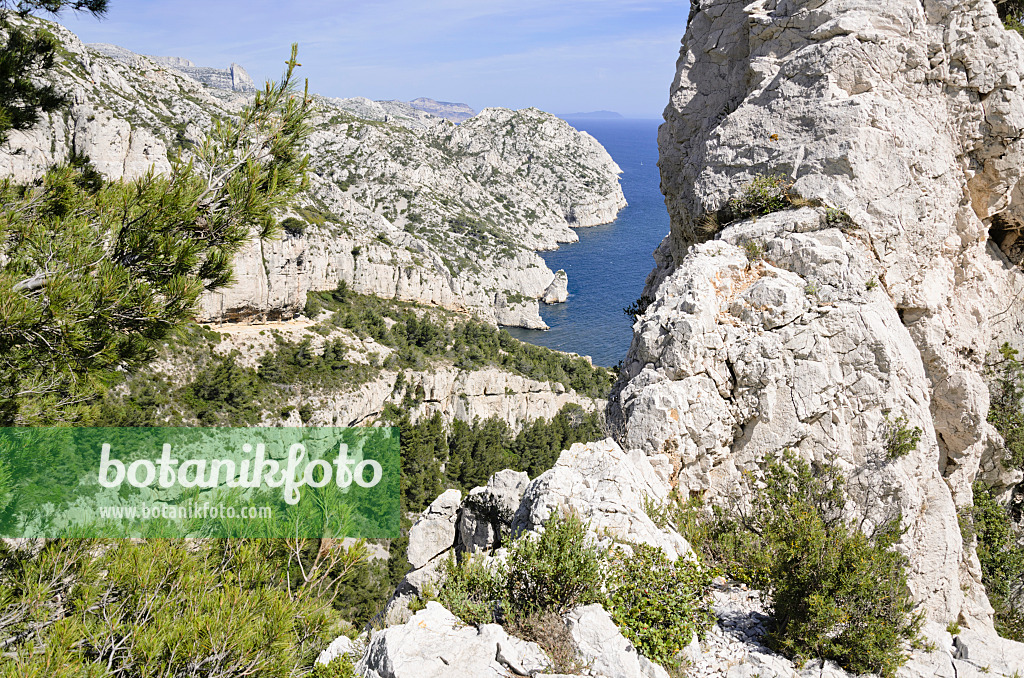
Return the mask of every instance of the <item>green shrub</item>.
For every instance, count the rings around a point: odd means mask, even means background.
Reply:
[[[786,209],[790,206],[789,191],[793,184],[787,177],[780,175],[773,175],[757,174],[753,179],[742,187],[740,195],[730,200],[728,204],[731,220],[745,219],[753,216],[766,215],[770,213]]]
[[[365,564],[365,553],[334,548],[325,556],[317,539],[287,544],[282,540],[164,540],[132,541],[71,539],[50,541],[35,553],[3,551],[0,566],[0,613],[5,621],[0,636],[5,648],[3,675],[118,676],[192,676],[200,665],[204,676],[244,675],[265,678],[282,678],[307,674],[317,655],[344,626],[335,608],[338,588]],[[337,671],[322,676],[345,676]]]
[[[847,228],[854,225],[853,221],[847,213],[838,209],[828,207],[830,208],[826,208],[825,223],[830,226],[843,228]]]
[[[763,245],[753,240],[749,240],[743,243],[744,252],[749,262],[753,263],[753,262],[761,260],[764,258],[765,252]]]
[[[908,427],[908,419],[903,414],[892,420],[886,415],[882,425],[881,434],[881,439],[886,452],[887,459],[891,461],[904,457],[917,448],[923,433],[921,427]]]
[[[629,545],[633,552],[629,557],[620,551],[612,556],[606,582],[608,610],[625,637],[633,643],[641,654],[662,665],[674,664],[676,655],[688,645],[695,634],[702,637],[713,623],[708,594],[711,576],[710,571],[682,558],[672,563],[662,550],[643,544]]]
[[[623,309],[624,314],[630,317],[634,323],[643,315],[654,300],[651,296],[642,294],[635,302]]]
[[[260,408],[258,404],[262,386],[255,370],[239,366],[235,361],[233,356],[219,356],[203,369],[185,390],[184,402],[192,407],[200,423],[206,425],[233,423],[255,424],[259,418]]]
[[[500,590],[502,586],[501,574],[490,569],[479,558],[465,557],[460,564],[453,555],[443,564],[444,582],[437,599],[445,608],[468,624],[475,625],[495,622],[496,601],[500,599]]]
[[[988,421],[994,425],[1004,439],[1004,454],[1003,463],[1009,468],[1024,468],[1024,364],[1018,357],[1018,351],[1006,344],[999,349],[1000,359],[989,366],[989,373],[992,378],[990,387],[991,397]]]
[[[1024,548],[1018,544],[1011,517],[1007,509],[998,503],[991,490],[981,483],[974,483],[974,506],[971,516],[972,529],[977,536],[977,554],[982,567],[982,581],[995,612],[995,623],[997,631],[1005,637],[1024,643],[1024,611],[1015,611],[1009,602],[1014,587],[1024,580]]]
[[[327,664],[316,664],[308,676],[311,678],[357,678],[355,667],[352,659],[347,655],[343,655],[336,658]]]
[[[307,224],[305,221],[294,217],[288,217],[281,222],[281,227],[290,235],[298,237],[304,234]]]
[[[308,294],[303,310],[303,314],[306,318],[313,319],[317,318],[323,309],[323,306],[317,297]]]
[[[814,658],[831,659],[852,673],[876,672],[890,677],[905,660],[902,647],[917,640],[921,619],[909,597],[905,570],[906,558],[892,549],[901,535],[898,516],[869,537],[843,519],[843,477],[835,466],[826,465],[816,470],[787,449],[781,460],[770,463],[765,472],[764,487],[756,490],[752,478],[746,479],[750,506],[699,512],[690,504],[675,509],[677,523],[703,555],[705,562],[771,594],[773,626],[767,641],[776,650],[799,661]]]
[[[603,554],[588,542],[587,525],[574,514],[563,516],[556,515],[549,520],[539,538],[523,538],[516,541],[511,548],[504,573],[504,593],[505,613],[515,616],[526,615],[541,611],[553,611],[560,614],[578,606],[601,601],[601,575]]]
[[[1000,18],[1003,22],[1005,28],[1009,30],[1013,30],[1024,35],[1024,5],[1024,1],[1020,0],[1002,0],[995,3]]]

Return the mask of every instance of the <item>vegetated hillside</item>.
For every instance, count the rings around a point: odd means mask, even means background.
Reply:
[[[351,426],[383,424],[389,404],[401,406],[413,423],[439,415],[446,427],[457,421],[499,419],[514,434],[533,419],[550,418],[569,405],[587,412],[601,412],[615,375],[584,358],[526,344],[483,322],[440,309],[359,294],[342,283],[330,293],[311,293],[307,313],[311,317],[259,325],[192,325],[176,341],[165,346],[151,369],[131,377],[105,399],[101,420],[107,425]]]
[[[625,204],[617,179],[618,167],[592,137],[541,111],[488,109],[460,125],[426,114],[404,103],[320,98],[309,148],[312,173],[303,208],[296,209],[283,240],[250,247],[236,258],[237,285],[204,300],[205,319],[289,318],[303,308],[307,290],[330,290],[343,279],[357,291],[473,311],[490,322],[542,328],[536,304],[555,277],[535,251],[578,239],[571,227],[609,222]],[[106,46],[91,49],[57,24],[45,24],[61,43],[61,57],[52,75],[62,90],[71,92],[73,105],[51,116],[32,131],[12,137],[12,150],[0,153],[0,170],[18,180],[28,180],[72,150],[87,155],[107,178],[139,177],[151,167],[166,172],[168,153],[187,152],[213,122],[238,111],[248,95],[203,86],[180,73],[148,58]]]

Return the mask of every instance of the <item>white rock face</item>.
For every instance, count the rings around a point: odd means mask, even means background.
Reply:
[[[566,272],[561,269],[555,272],[555,277],[546,290],[542,299],[546,304],[565,303],[568,298],[568,280]]]
[[[955,619],[979,629],[990,629],[991,612],[980,585],[980,571],[972,548],[963,548],[955,509],[971,504],[971,484],[981,470],[987,481],[1007,487],[1021,478],[996,466],[997,433],[986,421],[989,396],[982,375],[983,360],[998,339],[1022,343],[1024,305],[1012,301],[1024,286],[1020,269],[1000,249],[1021,224],[1024,111],[1024,40],[1003,28],[989,0],[962,2],[732,2],[703,0],[691,15],[659,140],[663,189],[672,220],[672,233],[660,249],[646,292],[657,299],[637,323],[619,403],[626,428],[625,445],[670,456],[673,482],[681,489],[721,496],[737,485],[740,475],[790,447],[809,460],[836,462],[850,478],[851,511],[867,514],[870,525],[900,510],[908,531],[899,547],[910,557],[910,587],[930,619],[943,623]],[[720,208],[757,174],[786,174],[799,195],[846,212],[853,224],[829,222],[825,208],[793,210],[728,226],[710,242],[701,220]],[[901,460],[887,461],[878,437],[886,417],[904,416],[924,433],[916,450]],[[765,247],[764,261],[748,262],[743,247],[750,240]]]
[[[995,673],[1010,676],[1024,671],[1024,644],[994,637],[967,628],[954,638],[955,660],[968,664],[980,673]],[[964,675],[958,669],[958,675]]]
[[[538,645],[508,635],[499,625],[491,624],[475,627],[467,626],[438,603],[431,601],[405,624],[374,632],[366,653],[356,666],[357,675],[373,678],[449,678],[456,675],[477,678],[504,678],[510,674],[526,676],[540,672],[551,663]]]
[[[316,664],[328,664],[338,658],[355,653],[355,646],[352,640],[346,636],[339,636],[333,641],[317,656]]]
[[[513,536],[525,531],[540,531],[548,520],[557,513],[574,512],[598,534],[608,534],[629,542],[641,542],[662,548],[670,559],[692,556],[692,551],[684,538],[672,530],[657,527],[644,510],[644,502],[648,498],[657,500],[668,497],[669,487],[642,451],[624,452],[611,438],[600,442],[574,444],[569,450],[563,451],[554,467],[538,476],[527,488],[512,525]]]
[[[455,541],[457,516],[461,500],[461,491],[452,488],[437,497],[410,528],[407,558],[414,569],[419,568],[451,548]]]
[[[566,615],[565,620],[581,663],[589,668],[589,675],[604,678],[669,678],[665,668],[651,662],[637,652],[636,648],[623,636],[608,613],[598,604],[579,607]]]
[[[400,102],[317,98],[310,142],[310,186],[291,215],[306,223],[301,232],[272,241],[251,243],[235,260],[235,285],[203,297],[200,320],[272,320],[299,315],[309,290],[332,289],[342,280],[356,291],[472,312],[491,323],[545,329],[537,307],[555,276],[536,252],[579,240],[573,228],[611,222],[625,203],[618,181],[619,168],[595,138],[540,110],[488,109],[458,125]],[[250,79],[239,65],[226,70],[197,68],[186,60],[145,57],[112,45],[85,46],[65,28],[45,21],[69,55],[50,74],[60,90],[70,92],[73,106],[46,117],[35,129],[13,135],[10,146],[0,151],[0,172],[18,181],[31,181],[50,165],[66,159],[71,149],[87,154],[108,179],[137,178],[151,169],[161,174],[170,171],[169,154],[201,141],[213,118],[236,115],[249,98]],[[214,86],[206,87],[185,72]]]

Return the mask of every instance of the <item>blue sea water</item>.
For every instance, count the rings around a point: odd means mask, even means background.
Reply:
[[[625,357],[632,338],[631,321],[621,310],[639,298],[646,277],[654,265],[652,253],[669,230],[669,219],[659,187],[657,132],[660,120],[596,120],[568,119],[569,123],[595,137],[608,151],[623,171],[621,185],[629,206],[622,210],[613,224],[575,229],[581,241],[541,254],[552,270],[564,269],[568,275],[569,298],[565,304],[541,305],[541,316],[551,329],[546,331],[507,328],[510,333],[521,340],[559,350],[589,355],[597,365],[613,366]]]

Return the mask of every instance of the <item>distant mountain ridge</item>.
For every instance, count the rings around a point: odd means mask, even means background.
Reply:
[[[203,84],[220,89],[239,92],[256,92],[255,82],[241,65],[234,63],[225,69],[198,66],[186,58],[171,56],[148,56],[152,61],[162,66],[173,69]],[[139,56],[124,48],[106,43],[94,43],[86,46],[100,53],[123,62],[132,62]]]
[[[407,103],[415,109],[435,115],[458,123],[468,119],[476,115],[476,111],[466,104],[452,102],[438,101],[425,97],[420,97]]]

